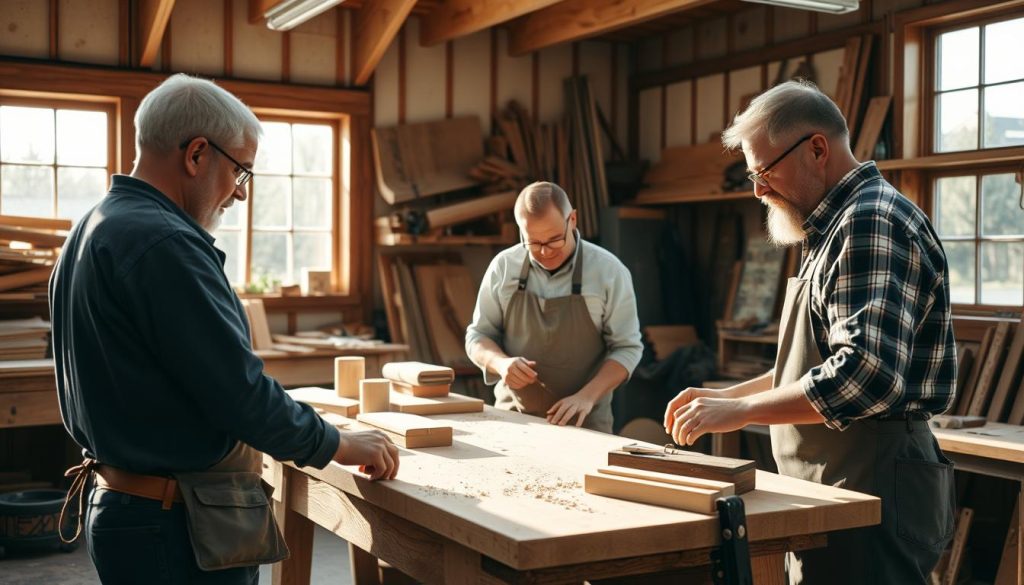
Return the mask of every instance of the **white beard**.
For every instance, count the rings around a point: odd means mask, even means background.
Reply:
[[[801,242],[806,238],[803,228],[804,219],[796,208],[786,201],[776,198],[772,204],[764,200],[764,204],[768,206],[768,212],[767,225],[769,242],[780,247],[786,246]]]

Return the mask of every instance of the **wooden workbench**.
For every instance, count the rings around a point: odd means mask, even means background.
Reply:
[[[984,427],[968,429],[932,429],[942,450],[954,463],[956,469],[1011,480],[1019,483],[1021,490],[1018,494],[1017,518],[1011,520],[1011,529],[1017,527],[1015,575],[1011,576],[1007,583],[1021,583],[1024,575],[1024,540],[1020,536],[1024,527],[1024,426],[988,422]]]
[[[551,426],[544,420],[488,407],[483,413],[430,417],[452,423],[454,434],[453,446],[411,451],[403,449],[398,480],[371,483],[353,469],[333,463],[323,470],[283,465],[265,457],[265,478],[275,486],[275,505],[293,556],[274,567],[275,583],[309,583],[314,521],[349,542],[355,583],[376,582],[377,557],[424,583],[571,582],[665,571],[686,573],[698,583],[710,582],[709,553],[719,543],[716,517],[585,494],[583,474],[607,463],[607,452],[632,441],[621,437],[568,427]],[[757,489],[744,495],[757,583],[782,583],[783,552],[823,546],[826,532],[879,523],[880,501],[871,496],[758,471]]]
[[[265,373],[279,381],[284,387],[311,386],[323,386],[334,387],[334,358],[341,356],[362,356],[366,358],[366,377],[380,377],[382,367],[386,362],[405,361],[410,346],[402,344],[381,344],[370,347],[350,349],[321,349],[308,353],[287,353],[275,351],[258,351],[257,355],[263,360]]]

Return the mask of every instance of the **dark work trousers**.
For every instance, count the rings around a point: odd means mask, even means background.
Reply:
[[[95,488],[91,491],[85,521],[85,535],[88,549],[103,585],[162,585],[166,584],[213,585],[257,585],[259,577],[258,565],[210,572],[200,570],[196,563],[187,528],[186,512],[183,504],[175,503],[170,510],[162,510],[160,501],[129,495],[103,488]]]

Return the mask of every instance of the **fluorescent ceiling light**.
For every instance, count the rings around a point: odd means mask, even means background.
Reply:
[[[344,0],[286,0],[265,11],[264,16],[267,20],[267,27],[273,30],[280,31],[289,30],[306,21],[341,3]]]
[[[745,1],[766,4],[783,7],[816,11],[837,14],[841,14],[856,11],[859,7],[859,0],[743,0]]]

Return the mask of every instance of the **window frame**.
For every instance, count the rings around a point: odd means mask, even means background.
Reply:
[[[52,94],[28,92],[19,92],[15,93],[0,91],[0,106],[30,107],[57,110],[72,110],[100,112],[107,114],[107,163],[106,168],[108,179],[119,170],[118,157],[118,114],[118,105],[114,99],[98,99],[93,96],[82,96],[82,99],[64,94]],[[30,166],[47,167],[54,169],[54,178],[52,200],[55,211],[58,200],[57,168],[86,168],[75,165],[59,165],[55,154],[53,164],[43,164],[29,163]],[[0,214],[9,215],[4,211],[0,201]]]

